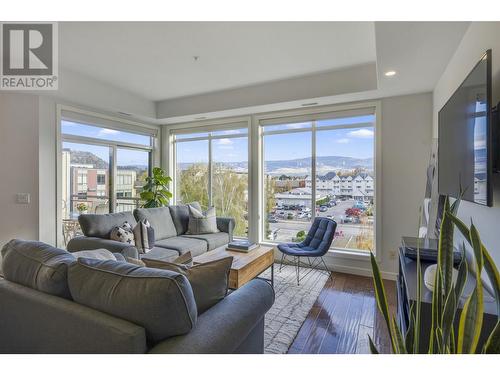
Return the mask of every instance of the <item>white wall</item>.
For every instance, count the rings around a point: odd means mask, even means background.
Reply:
[[[32,95],[24,94],[18,94],[0,93],[0,163],[1,167],[0,174],[0,247],[12,238],[38,239],[38,175],[39,171],[38,154],[38,98]],[[32,202],[28,204],[16,204],[16,193],[30,193]]]
[[[0,247],[11,238],[36,239],[56,245],[56,136],[57,132],[56,111],[56,104],[66,104],[118,117],[117,111],[133,113],[143,118],[155,117],[155,106],[153,102],[75,73],[62,71],[60,75],[60,90],[52,92],[32,92],[22,93],[0,92],[0,207],[2,211],[0,218]],[[31,194],[31,203],[27,205],[15,204],[15,196],[17,192]]]
[[[443,73],[434,90],[433,125],[433,135],[437,138],[438,112],[476,64],[487,49],[492,49],[492,62],[493,102],[494,106],[500,99],[500,22],[473,22],[469,27],[450,62]],[[467,202],[462,202],[459,211],[459,217],[468,224],[472,218],[477,227],[485,245],[498,265],[500,265],[500,240],[498,236],[498,223],[500,219],[500,202],[498,195],[500,188],[499,176],[494,174],[494,206],[490,208]]]

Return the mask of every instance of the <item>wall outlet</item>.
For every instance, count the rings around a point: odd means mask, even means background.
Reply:
[[[19,204],[30,204],[31,200],[31,196],[30,193],[20,193],[16,194],[16,203]]]

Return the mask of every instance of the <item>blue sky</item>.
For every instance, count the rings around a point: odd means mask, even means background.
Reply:
[[[136,134],[119,131],[111,129],[101,128],[72,122],[66,121],[62,121],[61,130],[63,134],[67,134],[83,136],[93,138],[145,145],[149,146],[150,142],[150,137]],[[148,166],[148,160],[147,153],[143,151],[138,151],[126,149],[118,149],[117,161],[118,165]],[[109,161],[109,147],[70,143],[64,142],[63,147],[78,151],[85,151],[90,152],[107,162]]]
[[[373,128],[362,127],[357,128],[317,131],[317,156],[345,156],[357,158],[368,158],[373,157]],[[311,157],[311,132],[306,132],[275,135],[267,135],[264,139],[265,160],[286,160]],[[62,127],[63,133],[95,138],[147,145],[149,144],[149,137],[130,133],[84,125],[63,120]],[[246,137],[242,138],[226,138],[214,140],[212,145],[214,161],[237,162],[246,162],[248,158],[248,142]],[[177,162],[208,162],[208,141],[177,142]],[[127,150],[119,150],[119,164],[126,165],[147,165],[146,153]],[[323,126],[365,123],[374,121],[373,115],[317,121],[318,130]],[[73,149],[92,152],[104,160],[108,161],[108,152],[107,148],[97,146],[72,144]],[[283,124],[278,128],[291,130],[300,126],[300,124]]]

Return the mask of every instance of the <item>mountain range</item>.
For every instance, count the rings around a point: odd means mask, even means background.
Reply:
[[[317,170],[318,174],[325,174],[333,170],[350,170],[358,168],[369,170],[373,170],[373,158],[356,158],[340,156],[321,156],[316,158],[317,164]],[[273,175],[303,175],[310,174],[311,158],[300,158],[298,159],[285,160],[265,161],[265,167],[266,173]],[[237,171],[244,172],[248,171],[248,162],[222,162],[223,165]],[[188,168],[195,163],[178,163],[181,170]]]

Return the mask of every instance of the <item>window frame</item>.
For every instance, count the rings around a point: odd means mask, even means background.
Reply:
[[[381,102],[377,100],[364,102],[335,105],[258,114],[253,116],[253,125],[257,146],[252,151],[258,155],[258,181],[252,182],[258,185],[258,214],[259,220],[257,224],[258,232],[256,236],[259,243],[275,246],[276,242],[271,242],[265,238],[264,231],[266,215],[264,201],[265,189],[263,185],[264,181],[264,135],[297,132],[312,132],[312,148],[311,175],[316,176],[316,133],[325,130],[347,128],[347,127],[358,128],[360,124],[345,125],[340,127],[336,125],[316,127],[315,123],[311,128],[284,130],[265,132],[264,127],[268,125],[291,122],[302,122],[309,121],[313,122],[330,118],[330,116],[345,117],[347,113],[355,116],[364,114],[366,110],[370,109],[371,114],[375,115],[375,121],[373,125],[374,133],[374,171],[375,181],[373,185],[374,203],[374,253],[379,262],[382,258],[382,237],[381,233],[382,223],[380,212],[382,203],[381,194],[382,169],[381,158]],[[330,248],[329,253],[340,258],[357,259],[363,258],[368,260],[369,252],[354,249]],[[316,198],[316,178],[311,178],[312,202]],[[312,215],[311,221],[315,216],[315,211]]]
[[[110,212],[116,212],[117,202],[116,192],[117,164],[117,153],[118,149],[129,149],[148,152],[148,173],[151,174],[153,167],[160,164],[160,149],[161,127],[154,125],[132,121],[125,119],[94,112],[66,105],[57,104],[56,109],[57,135],[56,148],[56,238],[58,246],[64,246],[62,228],[62,152],[64,142],[86,145],[90,145],[108,147],[110,151],[108,171],[108,190],[105,194],[109,194],[109,208]],[[149,146],[131,143],[67,134],[62,133],[62,121],[69,121],[84,125],[116,130],[124,132],[150,136],[151,141]]]

